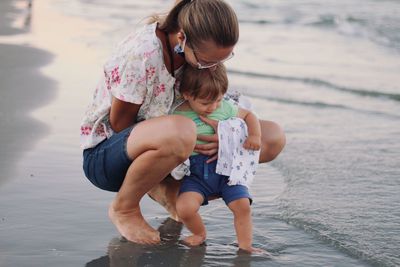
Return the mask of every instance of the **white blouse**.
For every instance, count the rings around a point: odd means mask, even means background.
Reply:
[[[174,100],[180,98],[175,78],[169,73],[164,63],[163,54],[163,48],[161,42],[156,35],[157,22],[145,26],[135,33],[130,35],[118,45],[116,49],[108,61],[104,64],[104,75],[100,80],[94,92],[93,100],[87,109],[81,125],[81,147],[84,149],[93,147],[105,139],[110,137],[114,133],[110,126],[109,117],[112,99],[112,96],[123,101],[141,105],[137,117],[137,121],[140,121],[168,114],[173,104]]]

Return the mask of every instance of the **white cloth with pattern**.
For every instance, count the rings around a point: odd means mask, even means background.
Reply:
[[[219,146],[218,155],[218,160],[216,168],[216,172],[222,175],[229,176],[228,185],[242,185],[249,187],[251,184],[257,169],[260,151],[250,150],[244,148],[243,145],[248,135],[246,123],[241,119],[235,117],[219,122],[218,127]]]
[[[176,180],[181,180],[184,176],[188,176],[191,174],[190,169],[190,160],[188,159],[186,159],[185,162],[182,163],[176,167],[171,171],[171,176]]]

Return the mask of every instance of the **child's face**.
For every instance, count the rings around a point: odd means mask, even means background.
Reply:
[[[220,107],[221,102],[223,98],[223,95],[220,95],[216,100],[212,100],[199,98],[194,99],[192,96],[185,96],[185,99],[188,101],[190,108],[198,114],[205,117],[209,115],[213,112],[218,108]]]

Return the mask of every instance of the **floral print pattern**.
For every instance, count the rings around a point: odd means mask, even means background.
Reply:
[[[113,134],[110,124],[109,119],[112,97],[131,103],[141,105],[137,117],[137,121],[140,121],[168,114],[173,104],[179,97],[178,91],[175,78],[170,74],[165,66],[163,58],[162,45],[155,33],[157,24],[153,23],[145,26],[137,32],[130,35],[117,46],[117,48],[108,61],[104,64],[104,73],[95,89],[92,101],[88,107],[81,125],[81,146],[83,149],[93,147]]]

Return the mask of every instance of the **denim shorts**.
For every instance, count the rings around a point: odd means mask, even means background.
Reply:
[[[86,176],[95,186],[101,189],[114,192],[118,192],[123,182],[128,169],[133,160],[128,157],[127,150],[127,140],[133,128],[133,125],[118,133],[113,134],[111,137],[103,141],[96,146],[92,148],[85,149],[83,152],[83,169]]]
[[[194,155],[190,157],[190,176],[185,176],[180,188],[180,193],[187,192],[196,192],[202,195],[204,200],[202,205],[208,205],[208,197],[213,196],[222,197],[226,204],[226,205],[235,200],[242,198],[248,198],[251,205],[252,199],[247,187],[242,185],[228,185],[229,176],[220,175],[216,173],[216,167],[217,161],[206,163],[208,156],[202,155]]]

